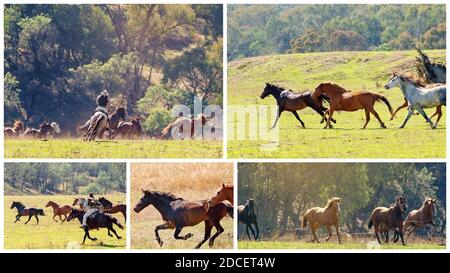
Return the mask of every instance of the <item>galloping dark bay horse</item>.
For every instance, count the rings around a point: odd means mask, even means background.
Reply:
[[[274,123],[271,128],[274,129],[283,111],[288,111],[292,113],[301,124],[304,129],[305,125],[296,111],[309,107],[316,111],[320,115],[323,117],[322,122],[326,119],[323,112],[327,110],[322,104],[322,100],[326,100],[326,96],[319,96],[316,98],[311,97],[311,92],[295,93],[290,90],[285,90],[285,88],[274,85],[266,82],[266,86],[260,96],[261,99],[265,99],[267,96],[272,95],[276,99],[278,107],[278,112]],[[337,122],[333,119],[330,120],[335,123]]]
[[[109,213],[111,214],[120,213],[118,212],[122,213],[123,216],[126,223],[126,205],[124,204],[119,204],[115,205],[104,197],[100,197],[98,201],[102,204],[103,208],[103,212]]]
[[[257,219],[254,208],[254,199],[250,199],[245,203],[247,204],[238,206],[238,221],[246,225],[246,232],[249,238],[249,240],[251,240],[250,233],[249,235],[249,230],[251,231],[255,239],[255,241],[257,241],[259,236],[259,230],[257,222]],[[252,223],[255,226],[256,230],[256,234],[252,227]]]
[[[99,211],[94,214],[88,217],[87,222],[87,228],[83,228],[85,233],[82,243],[83,244],[85,243],[86,237],[93,241],[97,241],[97,238],[91,237],[88,230],[103,228],[108,228],[108,236],[112,237],[110,230],[118,239],[122,239],[113,228],[113,224],[117,225],[120,229],[124,229],[122,225],[117,221],[117,219],[107,214],[106,214]],[[68,217],[66,222],[70,222],[72,219],[76,218],[82,223],[85,212],[84,211],[73,208]]]
[[[126,112],[124,107],[120,107],[110,115],[109,120],[109,124],[108,128],[109,134],[109,138],[111,138],[114,134],[115,136],[115,130],[116,132],[120,120],[125,121]]]
[[[194,226],[202,222],[205,222],[205,234],[204,238],[195,248],[200,248],[202,244],[209,239],[212,227],[216,227],[217,232],[210,238],[209,245],[211,248],[214,243],[214,239],[221,234],[224,230],[219,221],[228,214],[232,217],[233,208],[230,204],[220,203],[212,207],[209,206],[207,200],[189,201],[169,193],[154,191],[142,190],[143,195],[139,202],[135,206],[134,211],[138,213],[149,205],[153,205],[162,216],[164,223],[155,227],[155,232],[156,240],[161,247],[163,243],[157,231],[167,229],[175,229],[174,238],[178,240],[187,240],[194,235],[190,233],[180,237],[181,229],[188,226]]]
[[[20,202],[13,201],[12,205],[11,205],[10,209],[12,209],[16,208],[18,213],[16,216],[16,219],[14,223],[15,223],[20,220],[20,217],[23,216],[29,216],[27,221],[24,223],[26,224],[30,221],[33,216],[36,218],[37,224],[39,224],[39,220],[38,216],[41,215],[41,216],[45,216],[43,209],[33,208],[27,208]]]

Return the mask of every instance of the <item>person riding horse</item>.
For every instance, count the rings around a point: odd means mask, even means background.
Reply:
[[[88,198],[87,199],[87,204],[89,205],[90,209],[86,211],[86,212],[83,217],[82,226],[84,229],[87,228],[87,221],[89,217],[93,217],[98,213],[100,213],[99,205],[100,205],[99,201],[96,199],[93,193],[90,193]]]
[[[94,114],[97,112],[101,112],[105,114],[108,118],[109,120],[109,115],[107,109],[110,99],[108,91],[105,89],[97,96],[96,101],[97,106],[93,114]],[[87,128],[89,128],[90,123],[90,119],[88,119],[83,126],[79,127],[78,130],[80,131],[87,130]]]

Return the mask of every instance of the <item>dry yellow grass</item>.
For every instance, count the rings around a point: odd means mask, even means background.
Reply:
[[[131,164],[131,210],[142,196],[141,189],[156,190],[172,193],[187,200],[199,200],[208,198],[224,183],[233,184],[233,164],[227,163],[153,163],[149,164]],[[160,248],[155,239],[154,230],[156,226],[163,223],[161,216],[153,206],[149,206],[139,213],[131,212],[131,248]],[[164,230],[160,231],[161,238],[164,242],[163,248],[174,249],[174,248],[191,249],[204,237],[204,224],[202,223],[194,227],[187,227],[183,229],[181,235],[191,232],[195,235],[187,241],[173,239],[174,230]],[[214,249],[224,249],[233,247],[233,219],[226,217],[220,222],[225,230],[215,241]],[[206,242],[202,248],[208,247]],[[212,235],[217,231],[213,228]]]

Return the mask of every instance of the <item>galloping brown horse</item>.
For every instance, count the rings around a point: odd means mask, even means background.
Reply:
[[[49,201],[46,205],[46,207],[52,207],[53,211],[54,214],[53,219],[55,222],[59,222],[54,218],[59,215],[59,219],[63,222],[66,220],[68,216],[67,215],[71,212],[72,208],[69,206],[68,205],[60,206],[55,202],[53,201]],[[62,215],[64,215],[64,219],[62,219]]]
[[[375,234],[379,243],[381,244],[381,241],[379,237],[379,233],[386,233],[385,243],[389,241],[388,231],[391,229],[398,233],[401,239],[402,244],[405,245],[403,235],[404,228],[403,227],[403,213],[405,213],[407,208],[406,199],[405,197],[396,197],[396,201],[393,205],[388,208],[384,207],[378,207],[374,209],[370,217],[370,220],[368,224],[368,228],[371,229],[373,225],[375,232]]]
[[[10,127],[5,127],[4,130],[4,136],[12,137],[16,137],[23,133],[25,129],[24,123],[22,121],[16,120],[14,123],[12,128]]]
[[[404,223],[404,234],[407,234],[408,228],[413,227],[409,231],[406,239],[408,239],[411,234],[418,228],[420,228],[429,224],[433,226],[436,230],[436,226],[433,219],[436,213],[436,199],[426,198],[422,205],[419,209],[413,210],[408,214]],[[429,240],[431,239],[427,231],[427,236]]]
[[[341,199],[337,197],[334,197],[328,200],[326,207],[314,207],[306,211],[302,218],[302,227],[305,229],[308,221],[313,235],[312,242],[317,241],[315,242],[319,243],[319,241],[316,234],[316,230],[322,225],[326,227],[329,233],[329,235],[326,239],[327,242],[332,236],[331,226],[335,226],[339,244],[341,244],[341,240],[339,230],[339,219],[340,205]]]
[[[326,118],[324,113],[327,109],[322,105],[322,101],[325,100],[325,96],[312,97],[311,92],[295,93],[290,90],[285,90],[285,88],[274,85],[266,82],[266,86],[260,96],[261,99],[265,99],[267,96],[272,95],[276,99],[278,107],[277,115],[274,123],[271,128],[274,129],[280,117],[282,112],[287,111],[291,112],[305,129],[305,125],[298,114],[297,111],[310,107],[320,115],[322,116],[321,124]],[[335,123],[337,122],[333,119],[330,120]]]
[[[123,137],[129,137],[140,138],[142,134],[142,129],[139,118],[134,118],[129,122],[120,122],[117,128],[111,138],[115,138],[117,135],[121,135]]]
[[[99,200],[98,200],[103,207],[103,212],[110,213],[108,214],[122,213],[123,216],[126,223],[126,205],[124,204],[119,204],[115,205],[104,197],[100,197]]]
[[[40,124],[39,129],[31,128],[27,128],[23,134],[23,136],[38,138],[45,137],[49,133],[53,134],[53,128],[49,122],[44,122]]]
[[[173,127],[174,129],[175,135],[180,135],[181,137],[188,138],[193,138],[195,134],[196,130],[198,130],[198,128],[196,128],[195,124],[201,124],[202,128],[206,124],[207,120],[206,116],[204,114],[200,114],[195,118],[190,118],[180,117],[176,119],[176,120],[165,127],[162,131],[160,138],[162,139],[170,137],[170,134],[172,130]],[[190,128],[190,133],[188,137],[184,130],[188,130],[189,126]]]
[[[222,187],[218,189],[215,193],[208,201],[209,206],[211,207],[219,203],[220,202],[227,200],[228,201],[233,205],[234,205],[233,186],[234,185],[226,184],[222,184]]]
[[[119,107],[117,110],[112,113],[109,117],[109,122],[108,127],[109,137],[111,138],[112,135],[115,135],[115,132],[118,127],[119,123],[120,120],[125,121],[126,111],[124,107]]]
[[[370,114],[374,115],[379,122],[382,128],[387,128],[374,108],[375,102],[380,101],[384,102],[387,106],[392,117],[393,112],[392,108],[388,100],[382,95],[365,91],[358,91],[352,92],[348,91],[336,84],[330,83],[321,83],[312,94],[312,97],[317,98],[322,95],[326,95],[329,99],[330,103],[330,108],[326,112],[329,116],[328,120],[324,128],[331,128],[330,120],[335,111],[344,111],[353,112],[361,109],[365,110],[366,121],[362,129],[365,129],[370,120]]]
[[[134,211],[138,213],[149,205],[153,205],[162,216],[164,223],[155,227],[156,240],[161,247],[163,243],[157,231],[167,229],[175,229],[174,238],[178,240],[187,240],[194,235],[190,233],[180,236],[183,227],[194,226],[202,222],[205,222],[205,234],[204,238],[195,248],[200,248],[209,238],[209,247],[213,246],[215,238],[221,234],[224,230],[219,221],[228,214],[232,216],[233,210],[232,206],[222,202],[212,207],[208,205],[207,200],[189,201],[169,193],[154,191],[142,190],[143,195],[139,202],[135,206]],[[216,227],[217,232],[210,238],[211,231],[213,226]]]

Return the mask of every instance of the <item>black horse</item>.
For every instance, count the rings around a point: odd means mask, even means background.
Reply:
[[[292,113],[301,124],[304,129],[305,125],[296,111],[309,107],[318,113],[322,118],[321,124],[326,121],[325,112],[328,108],[323,107],[322,102],[328,99],[322,94],[317,100],[311,97],[311,92],[308,91],[303,93],[295,93],[290,90],[286,90],[282,87],[268,83],[266,85],[263,91],[260,96],[261,100],[265,98],[269,95],[271,95],[276,99],[278,107],[278,112],[274,123],[271,129],[275,128],[276,125],[280,116],[283,111],[288,111]],[[335,119],[331,119],[332,122],[336,123]]]
[[[18,213],[16,216],[16,219],[14,223],[15,223],[20,220],[20,217],[23,216],[29,216],[27,221],[24,223],[26,224],[30,221],[33,216],[35,217],[37,221],[37,225],[39,224],[39,220],[38,216],[41,215],[41,216],[45,216],[44,210],[43,209],[33,208],[28,208],[28,209],[20,202],[13,201],[12,205],[11,205],[10,209],[12,209],[16,208]]]
[[[87,222],[87,227],[83,229],[85,233],[82,244],[84,244],[86,237],[95,242],[97,238],[90,237],[89,230],[103,228],[108,228],[108,236],[113,237],[110,232],[111,231],[118,239],[122,239],[113,228],[113,224],[117,225],[122,231],[124,228],[117,220],[117,219],[107,214],[98,211],[88,217]],[[73,208],[68,217],[66,222],[70,222],[72,219],[76,218],[82,223],[85,212],[84,211]]]
[[[104,208],[112,208],[113,204],[112,202],[103,197],[100,197],[98,200],[103,207]]]
[[[249,232],[249,228],[252,233],[254,238],[256,242],[257,241],[259,236],[259,230],[257,222],[257,219],[254,208],[254,199],[249,199],[245,205],[238,206],[238,221],[246,225],[246,232],[249,238],[250,241],[251,239]],[[256,234],[255,236],[255,232],[252,227],[253,223],[256,229]]]
[[[115,130],[116,132],[120,120],[125,121],[126,111],[124,107],[119,107],[116,111],[111,114],[109,118],[109,123],[108,127],[109,137],[110,139],[114,134],[115,136]]]

